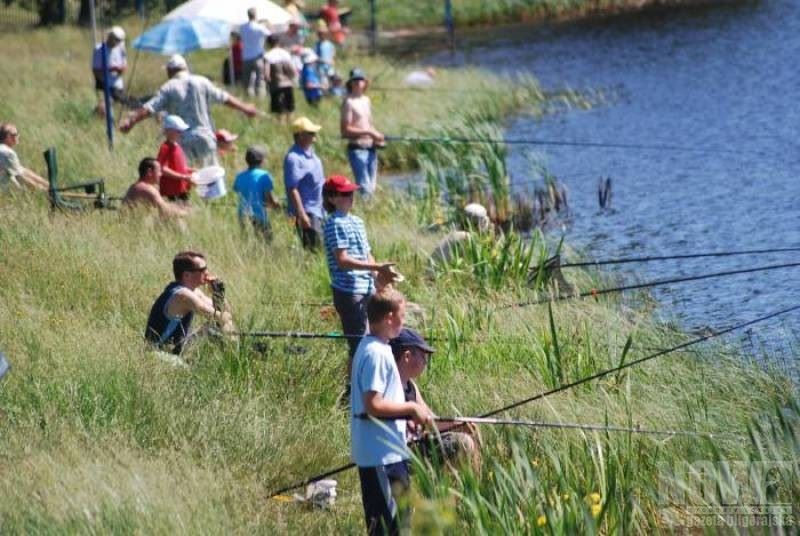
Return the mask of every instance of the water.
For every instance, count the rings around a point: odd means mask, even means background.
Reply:
[[[679,10],[539,28],[506,28],[495,34],[463,39],[464,47],[456,56],[441,52],[428,60],[438,64],[476,64],[511,76],[521,72],[536,76],[545,88],[622,87],[617,99],[588,111],[570,110],[537,120],[523,114],[508,123],[507,137],[603,142],[680,145],[710,151],[682,152],[575,148],[511,148],[510,166],[513,182],[530,177],[530,151],[570,188],[574,221],[567,231],[567,240],[593,258],[601,258],[795,246],[800,245],[800,198],[797,177],[800,167],[796,133],[800,120],[797,89],[800,85],[800,3],[785,0],[709,9]],[[678,321],[686,330],[702,326],[725,327],[800,303],[800,268],[712,279],[654,290],[662,306],[658,314]],[[625,267],[624,279],[649,280],[800,261],[800,253],[667,262]],[[800,325],[800,313],[782,321],[754,327],[754,336],[791,344]],[[613,182],[613,211],[599,212],[597,197],[598,177],[609,176]],[[710,149],[734,150],[729,154],[713,153]]]

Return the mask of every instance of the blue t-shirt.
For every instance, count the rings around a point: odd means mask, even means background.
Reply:
[[[323,41],[318,41],[315,47],[315,51],[319,58],[319,71],[322,76],[331,77],[334,73],[334,69],[333,65],[335,58],[336,49],[334,44],[328,40],[321,40]]]
[[[315,64],[304,64],[301,71],[300,82],[306,99],[311,102],[322,99],[323,91],[321,87],[320,78]],[[309,88],[309,85],[314,86]]]
[[[326,255],[332,287],[340,291],[357,295],[370,295],[375,291],[372,273],[368,270],[343,269],[338,266],[334,253],[338,249],[344,249],[349,256],[357,260],[367,261],[371,252],[366,233],[365,227],[362,219],[351,214],[337,211],[327,217],[323,227]]]
[[[307,213],[322,219],[324,215],[322,205],[322,189],[325,179],[321,160],[315,155],[313,149],[305,151],[295,144],[286,155],[284,162],[284,183],[287,195],[287,211],[290,216],[296,216],[290,195],[291,189],[297,189],[300,195],[302,205]]]
[[[361,418],[366,412],[363,397],[367,392],[374,391],[382,395],[385,400],[401,403],[406,402],[402,383],[391,348],[387,343],[371,335],[367,335],[361,341],[354,356],[351,383],[351,453],[353,462],[360,467],[373,467],[400,462],[409,458],[408,450],[406,446],[406,419],[399,419],[375,421],[369,418]]]
[[[265,206],[265,196],[269,193],[273,191],[273,181],[269,173],[262,169],[256,168],[243,171],[236,176],[233,187],[234,191],[239,195],[238,215],[240,219],[247,218],[252,218],[265,225],[269,223],[268,216]]]

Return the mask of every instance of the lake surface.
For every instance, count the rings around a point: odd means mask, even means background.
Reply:
[[[511,147],[510,168],[514,182],[532,177],[530,157],[536,158],[569,187],[574,220],[566,230],[567,240],[593,259],[635,256],[800,246],[800,141],[796,140],[800,121],[800,2],[766,1],[708,9],[677,10],[537,28],[506,28],[492,34],[461,35],[459,52],[440,52],[425,60],[440,65],[477,65],[511,76],[526,72],[538,78],[545,89],[617,87],[608,103],[589,110],[568,110],[537,119],[522,115],[508,122],[507,138],[669,145],[694,148],[698,151],[663,151],[565,147]],[[684,328],[725,327],[800,303],[800,268],[794,268],[686,283],[654,290],[663,317],[677,320]],[[625,266],[620,276],[625,281],[667,278],[800,261],[800,253],[789,254],[674,261]],[[800,314],[794,313],[782,321],[756,325],[747,340],[780,340],[786,358],[800,328]],[[612,177],[613,211],[599,211],[597,189],[599,177]]]

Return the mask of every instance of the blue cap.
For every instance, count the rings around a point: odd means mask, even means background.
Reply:
[[[366,75],[364,71],[360,68],[355,68],[350,71],[348,83],[355,80],[366,80]]]
[[[395,356],[398,356],[404,348],[415,347],[420,349],[428,353],[433,353],[434,349],[427,344],[422,336],[416,331],[410,328],[403,328],[398,336],[390,340],[389,343]]]

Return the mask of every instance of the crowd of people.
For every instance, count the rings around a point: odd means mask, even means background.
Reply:
[[[313,50],[303,47],[308,27],[297,12],[285,35],[273,35],[259,21],[254,8],[234,38],[240,49],[239,66],[234,56],[236,78],[250,97],[270,95],[270,110],[291,128],[292,142],[282,162],[286,213],[293,219],[300,244],[310,252],[325,251],[333,303],[348,343],[343,401],[351,410],[352,456],[359,468],[366,521],[369,534],[396,533],[399,525],[396,499],[408,489],[410,452],[407,445],[413,442],[421,454],[466,459],[475,464],[477,448],[475,429],[451,430],[432,421],[433,414],[413,380],[421,374],[434,351],[417,332],[404,326],[405,298],[395,287],[402,279],[393,262],[375,260],[363,220],[353,213],[356,192],[364,199],[376,194],[378,152],[386,137],[374,126],[366,72],[353,68],[344,84],[335,69],[336,44],[341,44],[347,34],[339,19],[336,0],[330,0],[315,27],[318,41]],[[184,57],[174,54],[165,65],[167,80],[145,104],[130,111],[118,126],[124,134],[149,117],[159,118],[164,138],[156,156],[141,159],[137,178],[122,199],[123,207],[156,210],[164,219],[182,219],[192,213],[191,191],[201,169],[219,165],[220,155],[235,155],[235,135],[215,127],[209,109],[219,103],[252,118],[260,114],[257,108],[191,71]],[[174,364],[186,367],[185,350],[200,335],[236,336],[236,330],[221,280],[209,272],[207,256],[197,251],[180,251],[172,260],[173,279],[155,300],[147,317],[144,337],[151,349]],[[263,167],[268,153],[263,145],[248,146],[243,159],[247,167],[237,174],[232,187],[238,198],[237,216],[243,229],[255,231],[266,243],[273,239],[269,212],[285,206],[275,195],[274,177]],[[293,118],[295,84],[299,82],[310,105],[344,87],[339,126],[355,182],[340,174],[325,176],[323,162],[313,149],[322,126],[307,117]],[[49,182],[21,165],[14,150],[20,131],[11,123],[0,124],[0,189],[25,186],[47,190]],[[125,102],[123,75],[127,67],[122,28],[114,27],[107,33],[106,46],[112,98]],[[96,90],[105,88],[102,48],[96,48],[92,63]],[[195,315],[208,319],[210,328],[193,328]]]

